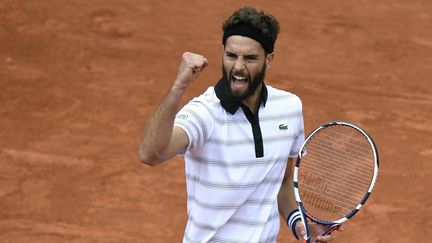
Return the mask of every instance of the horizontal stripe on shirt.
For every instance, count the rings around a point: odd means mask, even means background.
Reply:
[[[254,144],[254,140],[253,138],[249,139],[225,140],[220,139],[216,138],[210,138],[206,141],[209,143],[215,143],[215,144],[231,146],[236,145]],[[286,134],[286,135],[270,137],[264,137],[263,139],[264,143],[275,142],[291,140],[293,140],[297,139],[298,135],[297,134],[293,135],[294,134]]]
[[[213,166],[226,167],[234,168],[237,167],[248,167],[252,165],[254,166],[258,166],[260,165],[265,166],[274,163],[286,163],[289,157],[283,157],[271,159],[263,160],[253,160],[235,161],[235,163],[232,163],[228,161],[218,160],[208,159],[196,156],[194,156],[190,154],[185,154],[185,157],[194,161],[198,163],[200,163]]]
[[[223,189],[224,188],[235,189],[252,188],[256,187],[260,185],[269,184],[279,184],[281,183],[283,179],[282,178],[270,179],[272,178],[267,178],[261,181],[256,182],[242,183],[232,183],[234,182],[225,183],[205,180],[201,178],[187,174],[186,175],[186,179],[189,180],[193,181],[200,185],[213,188],[219,188]]]
[[[276,212],[272,214],[271,214],[268,220],[262,221],[249,220],[236,218],[232,218],[227,221],[226,224],[233,224],[247,226],[263,226],[268,223],[268,222],[279,218],[279,214],[280,213]],[[203,223],[197,222],[192,216],[188,218],[194,225],[200,228],[205,229],[215,230],[216,229],[220,226]]]
[[[271,205],[277,202],[275,200],[261,199],[249,199],[242,203],[237,205],[235,204],[214,204],[203,201],[196,198],[192,196],[190,196],[187,198],[189,202],[193,202],[196,205],[203,208],[208,209],[218,209],[222,210],[231,209],[237,209],[240,207],[247,205]]]

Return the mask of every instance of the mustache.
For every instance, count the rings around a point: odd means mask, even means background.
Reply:
[[[243,71],[231,71],[231,76],[240,76],[244,77],[249,78],[249,75]]]

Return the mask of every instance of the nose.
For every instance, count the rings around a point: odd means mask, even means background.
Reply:
[[[242,58],[239,58],[235,61],[234,66],[234,70],[240,70],[244,69],[245,65],[245,64]]]

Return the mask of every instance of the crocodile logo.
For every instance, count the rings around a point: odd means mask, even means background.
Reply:
[[[280,124],[279,126],[279,130],[288,130],[288,125],[284,124]]]

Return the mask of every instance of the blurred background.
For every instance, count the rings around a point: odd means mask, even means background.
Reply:
[[[0,242],[81,242],[181,242],[187,218],[183,158],[176,158],[154,169],[139,163],[136,153],[146,119],[159,103],[176,74],[181,55],[186,51],[200,53],[209,59],[209,67],[185,94],[183,104],[217,82],[221,74],[221,27],[224,20],[240,7],[251,6],[272,14],[281,22],[281,32],[276,44],[274,65],[267,73],[266,83],[299,95],[302,99],[307,133],[320,123],[332,120],[350,120],[365,128],[375,139],[381,155],[381,170],[374,193],[360,213],[345,225],[343,233],[335,232],[335,242],[397,242],[401,243],[425,241],[432,238],[431,204],[432,114],[432,1],[426,0],[308,0],[277,1],[119,0],[30,1],[20,0],[0,0]],[[295,242],[282,221],[279,242]]]

